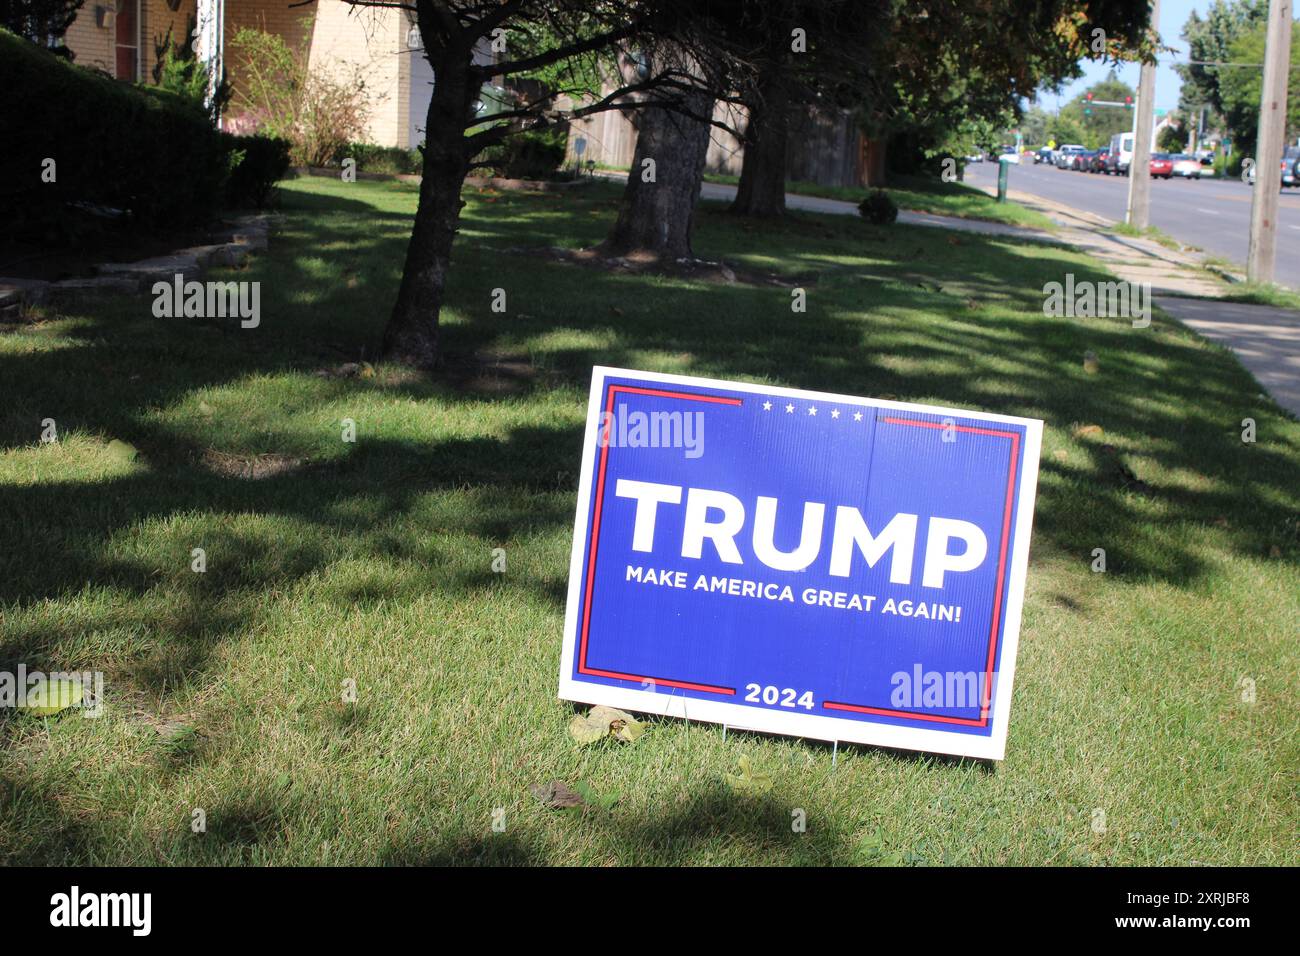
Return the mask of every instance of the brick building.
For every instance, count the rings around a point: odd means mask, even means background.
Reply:
[[[174,42],[183,43],[186,31],[195,31],[199,55],[207,61],[224,64],[229,82],[237,89],[241,80],[235,60],[226,49],[240,28],[248,27],[282,35],[292,49],[307,49],[310,67],[349,76],[360,66],[371,100],[367,139],[375,144],[410,148],[421,143],[433,79],[432,69],[421,52],[411,12],[390,8],[354,7],[340,0],[319,0],[307,6],[291,6],[291,0],[88,0],[64,38],[79,65],[99,69],[126,81],[153,82],[158,49],[170,31]]]

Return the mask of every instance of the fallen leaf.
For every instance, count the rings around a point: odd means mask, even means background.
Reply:
[[[569,733],[579,745],[587,745],[609,736],[630,743],[639,738],[644,731],[645,723],[635,720],[630,714],[614,708],[603,706],[595,706],[585,715],[575,715],[569,726]]]
[[[546,784],[530,786],[529,790],[536,799],[545,807],[549,809],[565,809],[577,807],[584,805],[583,798],[561,781],[554,780]]]
[[[753,795],[759,795],[764,794],[771,790],[773,783],[771,775],[765,772],[759,773],[754,772],[748,756],[741,756],[738,763],[738,773],[725,775],[724,780],[734,790]]]
[[[1095,424],[1079,425],[1074,429],[1073,434],[1076,437],[1081,437],[1093,435],[1099,435],[1103,433],[1103,428]]]
[[[606,736],[609,731],[607,726],[602,726],[589,720],[587,716],[581,715],[575,715],[572,719],[569,726],[569,734],[581,747],[595,742]]]
[[[82,703],[85,688],[80,680],[56,679],[47,679],[26,693],[22,710],[40,716],[49,716]]]

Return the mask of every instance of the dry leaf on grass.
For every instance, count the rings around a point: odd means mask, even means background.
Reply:
[[[579,745],[584,746],[610,736],[624,742],[635,742],[644,731],[646,723],[635,720],[630,714],[614,708],[603,706],[595,706],[585,715],[575,715],[569,725],[569,733]]]
[[[724,775],[725,782],[735,791],[753,795],[761,795],[770,791],[773,785],[773,780],[770,774],[764,772],[754,773],[749,756],[741,756],[738,763],[738,773]]]
[[[583,806],[584,802],[581,796],[559,780],[554,780],[546,784],[532,785],[529,789],[533,796],[541,802],[543,806],[549,809],[566,809]]]

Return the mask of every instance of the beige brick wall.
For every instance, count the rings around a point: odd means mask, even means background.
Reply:
[[[411,54],[406,48],[409,21],[403,10],[376,8],[354,8],[341,0],[319,0],[310,6],[290,7],[290,0],[225,0],[225,62],[229,81],[237,89],[240,83],[239,61],[230,44],[239,29],[247,27],[281,35],[292,49],[302,51],[309,43],[309,63],[312,69],[321,69],[347,79],[360,67],[370,96],[370,113],[366,138],[377,144],[407,146],[410,138]],[[139,44],[142,80],[150,83],[156,62],[155,45],[172,28],[173,41],[181,41],[195,16],[196,0],[182,0],[177,12],[170,11],[164,0],[140,0]],[[115,29],[95,27],[94,0],[88,0],[65,36],[78,64],[112,73],[115,66]]]
[[[74,21],[65,34],[64,41],[74,54],[74,62],[80,66],[101,70],[112,74],[115,62],[115,29],[97,27],[93,0],[87,0]]]
[[[311,40],[310,63],[312,70],[320,69],[350,81],[358,67],[362,70],[370,100],[367,140],[380,145],[405,145],[408,136],[409,90],[409,55],[404,53],[408,23],[403,11],[383,8],[354,8],[340,0],[317,0]]]
[[[173,45],[180,46],[185,43],[187,30],[192,29],[196,19],[196,0],[182,0],[176,12],[172,12],[163,0],[142,0],[141,23],[143,37],[140,51],[141,81],[154,83],[153,71],[157,62],[154,44],[163,42],[170,28]]]
[[[182,0],[176,12],[171,11],[164,0],[139,0],[139,14],[136,40],[139,52],[140,80],[153,83],[153,70],[157,62],[155,43],[166,37],[170,26],[173,43],[182,44],[195,16],[196,0]],[[99,69],[115,75],[116,57],[116,26],[101,28],[96,26],[95,6],[114,6],[117,0],[104,0],[100,3],[87,0],[65,35],[65,42],[75,55],[74,62],[81,66]],[[134,3],[138,0],[120,0],[124,3]]]
[[[298,51],[302,49],[311,26],[315,4],[291,8],[288,0],[225,0],[225,63],[228,81],[237,89],[240,83],[239,57],[232,51],[231,42],[240,29],[248,28],[281,35],[291,49]]]

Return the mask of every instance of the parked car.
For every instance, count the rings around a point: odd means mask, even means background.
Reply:
[[[1072,155],[1068,169],[1076,171],[1085,171],[1089,169],[1091,161],[1096,154],[1095,150],[1084,150]]]
[[[1056,152],[1054,159],[1055,164],[1058,169],[1068,169],[1073,158],[1079,153],[1084,152],[1084,146],[1076,144],[1062,145]]]
[[[1281,164],[1281,176],[1283,188],[1300,184],[1300,146],[1290,146],[1285,149]]]
[[[1205,168],[1200,160],[1187,154],[1180,154],[1170,156],[1173,162],[1172,175],[1184,179],[1199,179],[1204,173]]]
[[[1033,160],[1034,164],[1053,164],[1055,157],[1055,151],[1049,147],[1042,147],[1033,154]]]
[[[1107,147],[1095,152],[1091,158],[1088,167],[1088,172],[1093,173],[1104,173],[1106,170],[1109,151]]]
[[[1155,153],[1150,156],[1149,165],[1150,175],[1152,179],[1160,178],[1169,179],[1173,176],[1173,161],[1169,153]]]
[[[1008,145],[1004,145],[1001,150],[998,156],[998,161],[1007,163],[1020,164],[1020,155],[1013,146]]]

